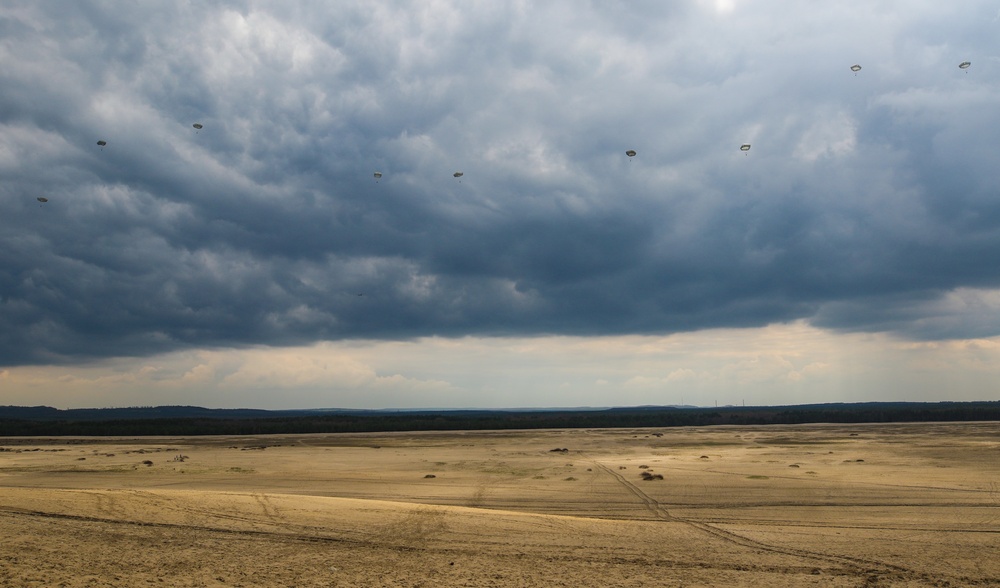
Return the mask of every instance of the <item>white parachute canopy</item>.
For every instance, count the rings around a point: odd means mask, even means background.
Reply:
[[[383,174],[379,171],[375,171],[373,175],[377,182],[380,178],[381,178]]]
[[[958,67],[961,69],[967,69],[971,66],[971,62],[967,61],[963,61]]]
[[[624,153],[630,158],[636,156],[637,152],[634,150],[628,150]]]
[[[856,73],[862,69],[862,66],[858,64],[857,64],[850,66],[851,71],[855,72]]]
[[[740,150],[746,152],[750,150],[751,146],[750,144],[743,144],[740,146]]]

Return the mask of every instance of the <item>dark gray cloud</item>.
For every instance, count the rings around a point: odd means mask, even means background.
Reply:
[[[11,365],[154,353],[189,347],[299,344],[328,339],[484,335],[666,333],[728,326],[747,327],[803,319],[829,329],[893,332],[920,339],[1000,334],[988,292],[1000,286],[1000,170],[993,161],[998,150],[996,15],[988,2],[961,6],[859,3],[818,9],[791,2],[752,6],[737,2],[505,5],[362,3],[333,7],[249,2],[9,4],[0,10],[0,202],[4,210],[0,235],[0,364]]]

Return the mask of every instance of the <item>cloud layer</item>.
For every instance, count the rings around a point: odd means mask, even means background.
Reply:
[[[328,7],[296,2],[118,3],[80,1],[67,5],[15,1],[0,9],[0,224],[0,365],[48,364],[216,347],[308,345],[316,341],[423,337],[658,334],[803,321],[825,329],[891,333],[918,341],[1000,335],[1000,196],[997,19],[991,3],[844,3],[819,8],[794,2],[578,3],[476,5],[460,2],[345,2]]]

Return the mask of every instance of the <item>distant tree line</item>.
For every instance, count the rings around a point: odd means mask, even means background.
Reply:
[[[43,407],[30,407],[31,416],[15,415],[18,407],[0,407],[0,436],[159,436],[236,435],[483,430],[665,427],[724,425],[760,425],[826,423],[868,423],[1000,421],[1000,402],[944,402],[940,403],[885,403],[829,404],[774,407],[677,408],[671,407],[643,407],[590,410],[490,411],[349,411],[344,413],[328,411],[219,411],[193,407],[165,407],[148,409],[164,416],[124,418],[119,411],[136,409],[87,409],[84,418],[68,417],[73,411],[36,410]],[[125,414],[149,414],[139,411]],[[112,418],[99,418],[102,413]]]

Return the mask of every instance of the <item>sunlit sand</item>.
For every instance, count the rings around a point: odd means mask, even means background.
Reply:
[[[1000,425],[993,423],[836,425],[648,429],[170,438],[0,439],[0,586],[652,586],[935,586],[1000,585]]]

